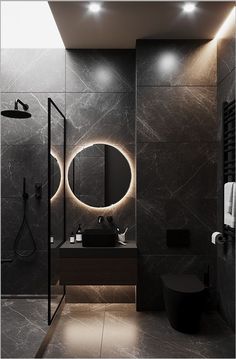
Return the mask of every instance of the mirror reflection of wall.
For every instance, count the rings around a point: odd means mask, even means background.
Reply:
[[[57,160],[51,152],[51,158],[50,162],[51,170],[51,193],[50,198],[52,198],[56,193],[59,187],[61,178],[60,168]]]
[[[79,200],[88,205],[95,207],[106,207],[116,203],[123,198],[129,188],[131,180],[131,171],[129,163],[123,154],[116,148],[110,145],[102,144],[95,144],[82,150],[75,156],[70,165],[69,172],[69,184],[72,191]]]

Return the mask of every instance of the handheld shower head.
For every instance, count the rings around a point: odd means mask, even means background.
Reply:
[[[31,113],[27,112],[29,108],[29,106],[21,101],[21,100],[18,99],[15,101],[14,110],[5,110],[1,111],[1,115],[5,116],[6,117],[18,119],[22,119],[29,118],[31,117]],[[23,111],[18,109],[18,104],[21,104]]]

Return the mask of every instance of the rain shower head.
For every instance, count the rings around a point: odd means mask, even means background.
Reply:
[[[18,119],[22,119],[29,118],[31,117],[31,113],[27,112],[29,108],[29,106],[21,101],[22,100],[17,99],[15,102],[14,109],[12,110],[5,110],[1,111],[1,115],[5,116],[6,117]],[[23,111],[18,109],[18,104],[21,104],[23,109]]]

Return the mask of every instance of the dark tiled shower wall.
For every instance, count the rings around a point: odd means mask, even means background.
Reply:
[[[163,308],[162,290],[161,286],[160,275],[164,273],[195,273],[202,279],[209,265],[212,289],[215,293],[215,253],[210,241],[212,232],[216,227],[216,194],[217,182],[216,177],[217,131],[216,96],[216,46],[214,42],[194,40],[138,40],[136,52],[137,80],[137,107],[136,111],[137,135],[137,243],[140,256],[139,261],[139,281],[137,293],[138,309],[143,310],[159,309]],[[184,248],[168,248],[166,244],[166,229],[190,229],[191,246]]]
[[[235,35],[236,21],[235,14],[233,15],[228,23],[227,32],[225,33],[223,38],[218,41],[217,56],[217,65],[218,86],[217,101],[219,122],[218,135],[220,142],[222,139],[222,103],[225,101],[232,101],[236,95],[236,84],[235,80],[236,72],[236,60],[235,53],[236,47],[235,43],[236,39]],[[235,242],[223,246],[218,245],[217,252],[217,287],[219,308],[222,315],[230,326],[234,329],[235,325]],[[219,156],[220,160],[218,174],[218,226],[218,230],[222,231],[223,209],[222,158],[222,150],[220,145],[219,152]]]
[[[46,294],[48,273],[47,264],[48,260],[47,245],[47,222],[48,218],[47,205],[47,180],[48,128],[47,98],[51,97],[62,111],[65,112],[65,51],[57,49],[6,49],[1,51],[1,66],[2,70],[1,81],[1,101],[2,109],[13,108],[15,99],[19,98],[29,105],[29,110],[32,114],[32,118],[20,120],[1,117],[1,126],[2,206],[1,220],[2,228],[2,259],[13,258],[12,262],[2,264],[2,294]],[[27,212],[28,221],[37,245],[37,252],[31,259],[21,260],[14,256],[13,244],[21,222],[23,214],[22,185],[23,177],[26,177],[26,184],[29,197]],[[43,184],[42,200],[37,200],[34,195],[34,186],[37,181]],[[29,235],[25,233],[24,238],[27,248],[30,248]],[[57,121],[55,116],[52,127],[57,130]],[[54,145],[62,145],[59,137]]]

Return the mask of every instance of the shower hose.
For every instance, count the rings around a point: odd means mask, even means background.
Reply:
[[[29,257],[33,255],[37,249],[35,240],[27,220],[26,212],[27,206],[28,194],[26,191],[26,180],[24,177],[23,180],[23,218],[18,232],[15,239],[14,244],[14,252],[17,256],[22,257]],[[23,234],[25,229],[27,229],[33,246],[31,250],[30,251],[26,251],[28,253],[24,253],[25,251],[20,251],[18,248],[20,242],[23,238]]]

